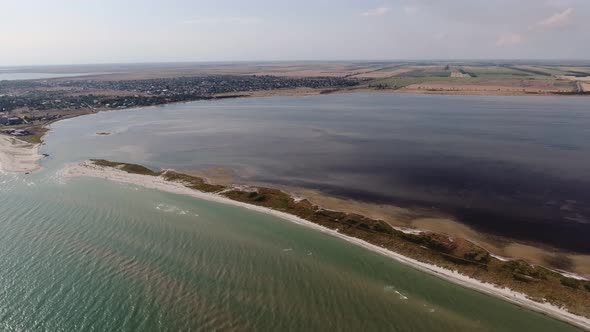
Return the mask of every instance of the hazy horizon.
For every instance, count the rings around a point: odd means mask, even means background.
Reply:
[[[280,60],[237,60],[217,61],[213,60],[193,61],[155,61],[133,62],[107,62],[85,63],[50,63],[28,64],[0,65],[0,70],[27,69],[51,67],[74,67],[95,66],[99,67],[118,66],[157,66],[222,64],[271,64],[294,63],[320,64],[325,63],[357,63],[361,64],[366,63],[436,63],[495,63],[500,64],[520,62],[524,63],[563,64],[573,63],[577,64],[581,63],[590,65],[590,59],[576,58],[557,58],[553,59],[519,58],[511,58],[500,59],[490,58],[468,59],[425,59],[418,58],[414,59],[331,59],[320,60],[308,59]]]
[[[590,2],[582,0],[568,0],[480,1],[450,0],[445,2],[425,0],[355,1],[317,1],[305,0],[297,2],[257,0],[246,3],[229,0],[220,0],[213,4],[202,1],[175,0],[166,2],[154,0],[141,1],[135,0],[121,4],[114,0],[78,2],[70,0],[45,1],[31,0],[22,2],[2,1],[3,11],[0,15],[1,43],[0,67],[42,65],[211,62],[357,61],[450,60],[498,60],[521,59],[544,60],[584,60],[590,58],[590,47],[585,33],[590,27],[590,22],[583,18],[590,16]]]

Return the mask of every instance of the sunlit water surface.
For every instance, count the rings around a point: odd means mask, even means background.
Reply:
[[[233,138],[238,142],[250,133],[262,136],[271,106],[294,103],[291,99],[279,98],[175,105],[138,111],[104,113],[56,123],[42,151],[51,155],[43,161],[44,170],[30,175],[0,175],[0,331],[81,331],[282,330],[319,331],[331,330],[368,331],[567,331],[576,330],[565,324],[479,293],[459,287],[343,241],[271,216],[239,208],[97,179],[82,178],[65,181],[57,175],[65,163],[92,157],[100,157],[159,165],[189,163],[203,157],[218,165],[231,154],[214,157],[215,148],[198,148],[213,134],[242,131]],[[215,121],[197,113],[214,114],[228,109],[240,112],[233,121],[226,116]],[[267,113],[261,115],[248,111],[243,104]],[[112,136],[96,136],[99,131],[113,132]],[[242,121],[251,117],[259,121],[245,121],[246,127],[241,130]],[[240,155],[243,159],[252,150],[248,149]],[[273,137],[268,137],[268,146],[272,146]],[[220,144],[220,154],[227,153]],[[251,128],[260,121],[259,128]]]

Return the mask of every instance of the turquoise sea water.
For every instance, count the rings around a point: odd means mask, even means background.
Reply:
[[[112,112],[56,123],[42,150],[51,156],[43,161],[44,170],[30,175],[0,175],[0,331],[194,331],[198,330],[397,331],[576,331],[573,327],[544,316],[449,283],[343,241],[271,216],[240,208],[98,179],[81,178],[64,181],[57,174],[65,163],[90,157],[121,158],[141,163],[147,155],[149,141],[136,137],[113,139],[126,130],[140,130],[142,123],[121,120],[120,116],[142,116],[140,110],[133,112]],[[96,127],[116,134],[105,137],[95,135]],[[168,124],[165,119],[158,124],[164,132]],[[155,135],[150,129],[143,135]]]

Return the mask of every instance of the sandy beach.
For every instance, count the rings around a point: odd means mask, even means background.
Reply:
[[[97,166],[88,161],[80,163],[68,165],[59,171],[57,178],[61,181],[77,177],[89,177],[100,178],[121,183],[131,184],[171,193],[186,195],[210,201],[233,205],[268,214],[338,237],[346,241],[391,258],[395,260],[454,283],[489,295],[494,296],[515,304],[558,319],[590,331],[590,319],[573,314],[562,308],[557,307],[549,303],[542,303],[531,300],[526,295],[507,288],[503,288],[468,277],[455,271],[424,263],[401,255],[386,249],[353,237],[348,236],[292,215],[267,208],[248,204],[232,200],[215,194],[205,193],[188,188],[181,183],[168,181],[160,177],[129,173],[116,169]]]
[[[41,157],[39,153],[40,144],[33,144],[20,140],[16,138],[2,135],[0,135],[0,172],[13,173],[20,173],[31,172],[40,169],[40,166],[38,162]]]

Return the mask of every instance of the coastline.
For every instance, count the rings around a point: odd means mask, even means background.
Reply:
[[[35,171],[40,169],[41,167],[38,162],[41,158],[39,152],[40,144],[29,143],[14,137],[4,135],[0,135],[0,172],[5,173],[26,173]]]
[[[590,330],[590,318],[574,314],[563,308],[547,302],[537,302],[523,293],[472,278],[454,270],[420,261],[368,242],[362,239],[345,234],[291,214],[263,206],[251,204],[220,195],[219,193],[205,192],[189,187],[181,181],[173,181],[154,175],[160,173],[146,174],[133,173],[115,167],[99,166],[89,161],[66,165],[59,173],[59,178],[65,180],[78,177],[90,177],[99,178],[116,182],[136,185],[150,189],[189,196],[210,201],[237,206],[272,215],[340,238],[348,242],[386,256],[419,270],[433,275],[451,282],[504,300],[563,321],[586,330]]]
[[[268,182],[245,182],[244,185],[267,187],[278,189],[290,194],[291,196],[309,200],[312,204],[325,209],[360,215],[373,219],[382,220],[394,228],[416,231],[423,231],[447,235],[462,238],[481,247],[490,253],[495,258],[509,260],[524,260],[530,264],[548,269],[579,280],[590,280],[590,254],[572,252],[534,242],[527,242],[522,240],[496,236],[489,233],[482,232],[456,220],[453,215],[440,212],[423,211],[416,207],[412,208],[403,207],[392,204],[363,201],[327,194],[317,190],[301,187],[296,187]],[[213,169],[206,169],[205,171],[179,170],[180,172],[205,179],[208,183],[222,185],[229,185],[233,184],[231,177],[224,176],[229,170],[221,168],[221,173]],[[547,258],[568,259],[573,263],[565,269],[552,265]]]

